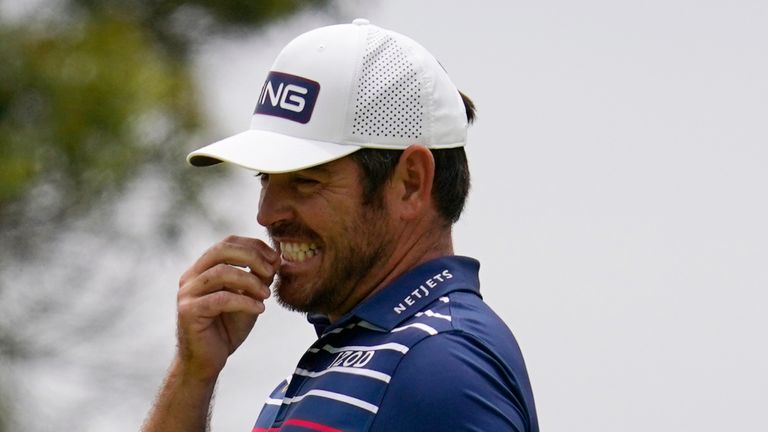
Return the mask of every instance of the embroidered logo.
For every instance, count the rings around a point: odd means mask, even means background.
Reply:
[[[320,83],[298,76],[272,71],[268,76],[261,91],[254,113],[274,116],[305,124],[310,120],[320,89]]]
[[[405,311],[408,307],[413,305],[420,299],[430,295],[430,290],[449,279],[453,279],[453,276],[448,269],[446,269],[428,279],[393,308],[395,313],[400,314]]]

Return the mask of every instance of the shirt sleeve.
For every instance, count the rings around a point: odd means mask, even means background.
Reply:
[[[502,364],[481,342],[463,332],[447,332],[426,338],[413,347],[403,359],[392,378],[370,430],[374,432],[393,431],[511,431],[524,432],[530,430],[523,402],[514,381]]]

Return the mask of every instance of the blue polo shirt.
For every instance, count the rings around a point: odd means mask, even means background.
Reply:
[[[332,324],[318,318],[309,319],[315,324],[319,337],[301,358],[292,376],[282,382],[268,398],[253,428],[253,432],[362,431],[539,431],[533,396],[524,361],[515,338],[500,318],[483,302],[479,292],[478,261],[467,257],[449,256],[429,261],[410,270]]]

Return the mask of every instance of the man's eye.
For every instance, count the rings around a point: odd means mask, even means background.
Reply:
[[[259,179],[262,185],[266,183],[269,179],[269,174],[268,174],[260,172],[256,174],[255,177]]]
[[[303,177],[297,177],[293,180],[298,184],[303,185],[311,185],[316,184],[319,182],[316,180],[311,178]]]

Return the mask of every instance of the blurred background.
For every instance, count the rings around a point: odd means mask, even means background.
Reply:
[[[466,213],[454,230],[456,252],[480,258],[484,297],[513,329],[527,359],[543,431],[768,430],[764,410],[768,385],[768,247],[768,3],[756,0],[712,1],[467,1],[93,0],[0,1],[0,431],[135,431],[140,427],[173,354],[177,277],[208,247],[230,233],[265,238],[255,219],[259,185],[251,173],[223,168],[190,169],[183,160],[188,151],[245,129],[269,66],[283,45],[305,30],[362,17],[415,38],[435,54],[459,87],[477,102],[480,120],[471,128],[467,149],[474,180]],[[213,420],[214,431],[249,431],[269,390],[290,372],[315,335],[300,315],[287,313],[271,300],[252,335],[230,361],[219,382]]]

